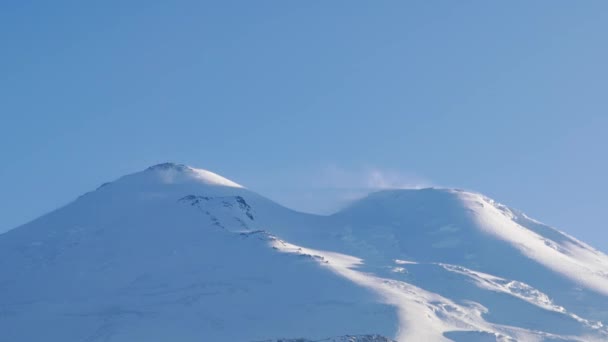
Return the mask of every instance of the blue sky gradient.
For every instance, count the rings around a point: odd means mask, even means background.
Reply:
[[[58,207],[102,183],[162,161],[175,161],[215,171],[289,206],[309,211],[328,212],[373,187],[436,185],[472,189],[486,194],[608,251],[608,232],[604,218],[607,206],[608,81],[608,2],[602,1],[214,1],[108,1],[93,3],[61,1],[7,1],[0,3],[0,154],[4,163],[0,164],[0,231],[7,230]]]

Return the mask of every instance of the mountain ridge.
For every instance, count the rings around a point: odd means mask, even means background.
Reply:
[[[604,321],[608,321],[608,257],[588,245],[477,193],[454,189],[387,190],[373,193],[331,216],[314,215],[292,211],[215,173],[179,164],[163,163],[113,181],[53,212],[0,236],[0,330],[9,341],[39,340],[43,337],[65,341],[246,341],[300,338],[315,340],[335,336],[380,336],[393,340],[466,341],[485,340],[510,341],[588,341],[608,339]],[[79,329],[67,329],[77,323]]]

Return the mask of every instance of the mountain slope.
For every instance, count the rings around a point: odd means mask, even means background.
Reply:
[[[285,338],[337,341],[412,341],[561,340],[584,341],[608,339],[608,331],[601,321],[608,321],[608,257],[582,242],[478,194],[451,189],[394,190],[375,193],[332,216],[310,215],[291,211],[217,174],[167,162],[109,183],[58,210],[0,236],[0,338],[9,341],[258,341]]]

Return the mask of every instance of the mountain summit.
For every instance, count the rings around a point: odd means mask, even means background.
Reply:
[[[193,168],[182,164],[168,163],[162,163],[149,167],[146,172],[158,174],[164,182],[171,183],[177,181],[184,181],[186,180],[195,181],[214,186],[222,186],[242,188],[242,186],[230,180],[212,172],[206,170]]]
[[[223,341],[600,341],[608,339],[608,256],[574,238],[480,194],[454,189],[390,190],[373,193],[332,216],[307,215],[283,207],[213,172],[166,162],[106,184],[59,209],[0,236],[0,341],[180,342]]]

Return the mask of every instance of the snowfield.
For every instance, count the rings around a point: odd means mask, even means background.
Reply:
[[[588,245],[479,194],[455,189],[390,190],[374,193],[331,216],[310,215],[289,210],[215,173],[167,162],[108,183],[51,213],[0,236],[0,341],[124,342],[199,341],[317,341],[350,342],[429,341],[607,341],[608,333],[608,256]]]

